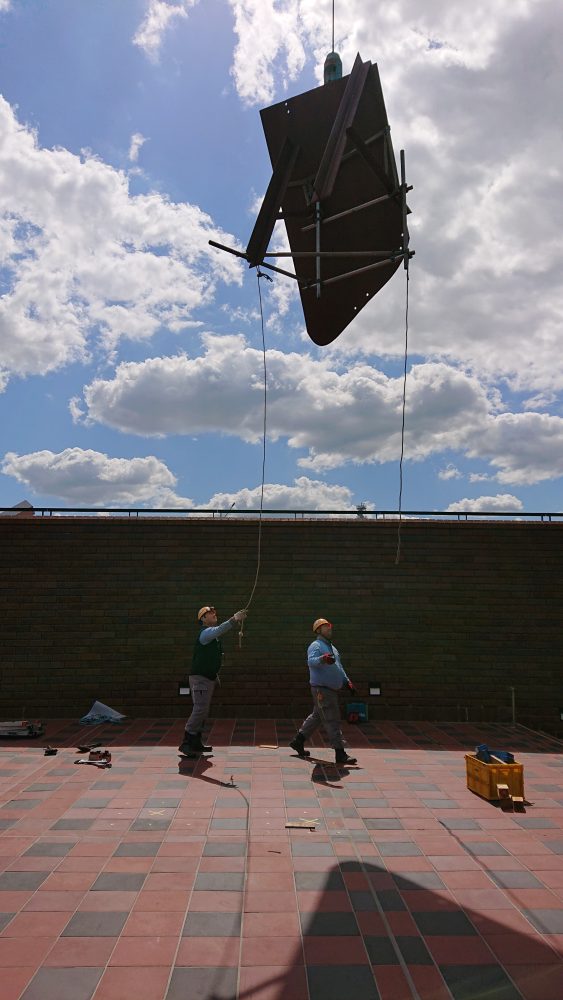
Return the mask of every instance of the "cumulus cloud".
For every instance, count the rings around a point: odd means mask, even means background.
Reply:
[[[136,163],[138,160],[140,150],[147,140],[141,133],[137,132],[132,134],[129,148],[128,157],[131,162]]]
[[[563,475],[563,418],[546,414],[530,413],[503,413],[489,423],[468,451],[470,457],[486,458],[498,470],[495,477],[499,482],[526,485],[556,478]]]
[[[0,369],[22,375],[44,373],[75,361],[87,361],[97,340],[108,350],[121,338],[147,340],[162,326],[176,332],[194,324],[194,311],[213,300],[217,281],[242,282],[241,269],[235,258],[224,259],[207,245],[210,235],[232,245],[233,237],[219,233],[211,218],[195,205],[169,202],[162,194],[130,195],[127,175],[90,155],[81,157],[61,148],[50,150],[41,148],[33,131],[19,123],[9,104],[0,96],[0,262],[9,286],[0,299]]]
[[[352,502],[352,491],[345,486],[331,485],[319,480],[312,480],[304,475],[295,479],[293,485],[276,484],[268,483],[264,485],[264,508],[274,509],[345,510],[355,511],[356,507]],[[216,493],[205,506],[226,509],[232,506],[238,511],[260,509],[261,485],[251,489],[246,488],[230,493]],[[366,505],[366,509],[372,509],[372,505]]]
[[[450,463],[444,468],[438,471],[438,476],[440,479],[445,480],[458,479],[463,477],[463,475],[457,467],[452,463]]]
[[[143,50],[146,56],[154,63],[158,62],[163,37],[174,21],[187,18],[189,8],[194,6],[199,0],[180,0],[176,3],[165,0],[148,0],[146,13],[133,38],[133,43]]]
[[[84,388],[84,401],[88,419],[130,433],[146,435],[221,433],[235,435],[250,443],[261,440],[263,412],[263,364],[261,351],[249,346],[243,335],[218,336],[207,334],[202,337],[203,353],[193,359],[184,354],[119,365],[112,379],[97,378]],[[330,469],[347,463],[396,460],[400,449],[402,378],[392,378],[366,364],[353,365],[342,373],[308,355],[267,350],[269,437],[287,439],[290,447],[309,451],[298,463],[305,468]],[[474,377],[443,364],[415,365],[408,375],[406,455],[418,460],[434,452],[461,445],[480,432],[488,416],[501,405],[497,395],[487,392]]]
[[[88,506],[126,506],[147,505],[155,507],[193,507],[193,500],[177,496],[174,490],[176,478],[162,461],[153,456],[132,459],[112,458],[100,452],[69,447],[60,453],[44,450],[22,455],[10,452],[5,455],[1,468],[3,474],[14,477],[17,481],[29,487],[37,494],[57,497],[69,505]]]
[[[447,512],[461,512],[465,511],[470,512],[518,512],[523,510],[523,504],[518,498],[510,494],[498,494],[495,496],[482,496],[474,499],[466,498],[448,505]]]
[[[470,5],[450,0],[397,0],[392,4],[368,4],[366,0],[347,0],[336,12],[336,45],[348,73],[357,52],[379,63],[396,148],[406,147],[408,178],[413,183],[411,233],[416,255],[411,268],[413,348],[421,355],[470,366],[492,378],[507,377],[516,390],[556,390],[563,386],[563,366],[559,350],[563,294],[563,135],[553,124],[559,120],[563,75],[558,43],[563,27],[563,6],[555,0],[499,0],[494,5],[482,0]],[[318,82],[330,43],[330,0],[231,0],[237,37],[233,73],[240,98],[247,104],[281,99],[290,80],[298,93],[303,57],[316,63]],[[402,347],[403,283],[396,277],[367,306],[332,348],[333,353],[398,356]]]

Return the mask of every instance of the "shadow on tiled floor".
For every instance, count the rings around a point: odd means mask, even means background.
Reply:
[[[563,994],[563,757],[561,745],[525,730],[488,731],[484,727],[381,723],[377,729],[346,731],[360,766],[337,769],[322,745],[311,762],[299,759],[284,745],[295,729],[291,722],[216,720],[210,735],[217,749],[211,758],[192,762],[176,755],[182,720],[130,720],[125,726],[88,729],[63,721],[50,723],[45,742],[62,747],[56,757],[45,757],[38,743],[0,745],[0,956],[2,1000],[343,1000],[559,1000]],[[502,743],[523,761],[528,807],[524,814],[504,813],[467,791],[463,754],[478,742]],[[112,741],[113,767],[105,771],[74,765],[74,746],[101,736]],[[314,823],[314,830],[286,829],[286,821],[300,818]]]

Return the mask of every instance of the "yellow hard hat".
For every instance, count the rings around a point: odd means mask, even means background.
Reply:
[[[324,625],[331,625],[332,623],[327,620],[323,618],[319,618],[314,622],[313,627],[313,632],[316,633],[321,626]]]
[[[202,617],[205,613],[216,610],[214,606],[203,606],[198,612],[197,616],[198,622]]]

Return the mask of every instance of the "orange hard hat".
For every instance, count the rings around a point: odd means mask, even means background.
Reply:
[[[318,618],[313,624],[313,632],[316,633],[321,626],[324,625],[331,625],[332,623],[327,620],[323,618]]]
[[[197,617],[198,621],[201,620],[202,616],[208,612],[212,611],[216,611],[215,607],[213,606],[203,606],[198,612]]]

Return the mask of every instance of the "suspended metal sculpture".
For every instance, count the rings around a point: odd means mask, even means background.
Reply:
[[[211,241],[211,245],[246,259],[250,267],[264,267],[297,280],[308,334],[314,343],[322,347],[334,341],[375,294],[384,286],[403,261],[405,269],[414,253],[409,247],[407,191],[404,153],[401,149],[399,178],[377,66],[357,55],[351,74],[342,79],[340,57],[332,51],[325,62],[325,85],[260,111],[273,172],[245,253]],[[285,221],[291,252],[268,249],[276,221]],[[267,262],[270,258],[292,257],[295,274]]]

